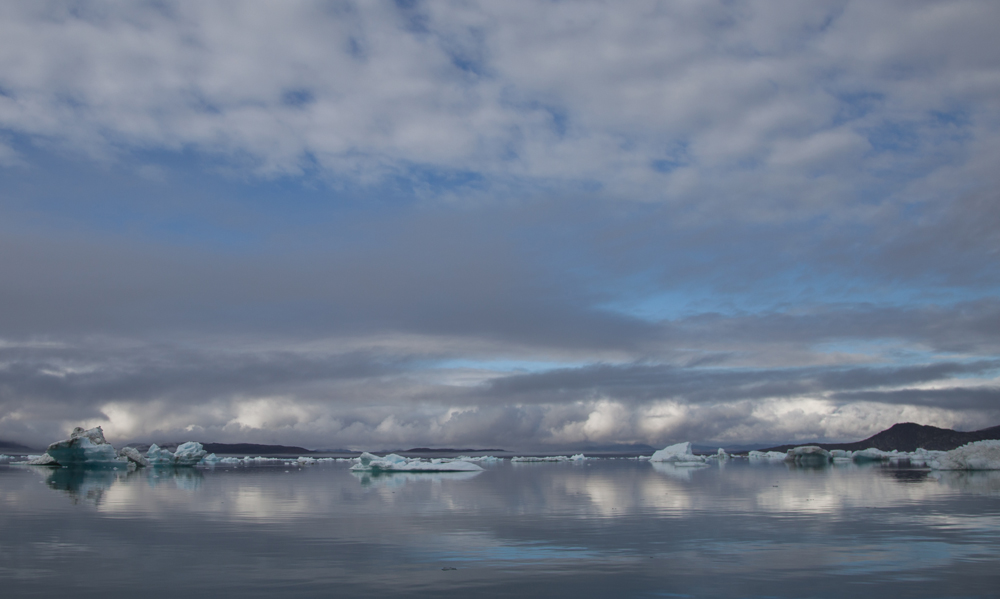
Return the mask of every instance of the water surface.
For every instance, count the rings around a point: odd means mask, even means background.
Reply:
[[[554,597],[995,597],[1000,586],[1000,473],[939,473],[884,466],[801,469],[740,461],[694,470],[627,460],[599,460],[582,463],[498,464],[481,473],[361,475],[349,472],[347,464],[191,469],[147,469],[132,473],[0,466],[0,584],[5,596],[147,597],[212,596],[267,597]]]

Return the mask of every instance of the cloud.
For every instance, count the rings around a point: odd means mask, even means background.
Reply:
[[[999,317],[996,154],[1000,148],[1000,51],[993,40],[999,7],[992,2],[629,2],[313,3],[6,3],[0,7],[0,349],[0,438],[45,441],[82,422],[104,424],[115,438],[239,440],[332,446],[470,444],[528,446],[635,441],[859,438],[902,419],[969,428],[994,419]]]
[[[717,204],[721,197],[745,198],[728,206],[756,220],[814,214],[817,206],[857,202],[879,187],[878,170],[915,168],[942,140],[936,115],[963,112],[962,134],[974,140],[996,139],[997,55],[988,25],[997,15],[992,2],[964,2],[945,8],[935,3],[887,3],[875,8],[863,2],[725,4],[640,2],[612,9],[603,3],[416,3],[407,7],[391,4],[290,2],[278,6],[238,3],[93,4],[73,10],[56,3],[15,3],[4,7],[0,52],[0,126],[34,140],[106,157],[141,149],[191,149],[263,175],[298,174],[316,169],[331,179],[373,182],[398,177],[415,184],[423,172],[478,174],[499,190],[509,186],[596,185],[617,197]],[[888,130],[917,139],[918,153],[894,151]],[[935,173],[934,167],[905,175],[917,181]]]

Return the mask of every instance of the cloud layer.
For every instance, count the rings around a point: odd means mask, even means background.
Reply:
[[[0,416],[0,438],[39,444],[79,423],[102,424],[115,439],[283,442],[323,447],[470,444],[523,447],[691,440],[739,442],[861,438],[901,420],[972,429],[1000,422],[999,236],[1000,48],[992,41],[1000,10],[993,2],[629,2],[511,2],[357,3],[9,2],[0,7]]]

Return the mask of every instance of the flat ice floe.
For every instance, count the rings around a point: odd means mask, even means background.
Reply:
[[[1000,440],[985,440],[971,443],[947,452],[927,463],[931,468],[937,470],[1000,470]]]
[[[357,464],[351,467],[351,471],[360,472],[467,472],[483,471],[482,467],[476,464],[463,461],[435,459],[426,460],[422,459],[408,459],[396,454],[390,454],[381,458],[365,451],[360,457]]]
[[[587,459],[583,454],[576,454],[571,456],[531,456],[515,457],[511,458],[511,463],[551,462],[581,462]]]
[[[706,461],[705,457],[693,453],[691,442],[684,442],[671,445],[661,450],[656,451],[649,460],[652,462],[665,462],[674,464],[676,466],[696,466],[704,465]]]

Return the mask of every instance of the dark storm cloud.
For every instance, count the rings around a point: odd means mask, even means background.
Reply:
[[[842,368],[760,369],[749,370],[686,368],[658,365],[597,365],[580,368],[555,370],[543,373],[515,375],[494,379],[488,383],[488,396],[524,402],[555,403],[573,398],[612,398],[618,400],[641,402],[660,399],[668,399],[689,403],[726,402],[834,393],[836,399],[852,397],[865,401],[879,401],[880,392],[854,393],[850,390],[903,386],[948,379],[956,376],[991,373],[1000,368],[1000,361],[982,361],[973,363],[941,363],[901,368]],[[984,401],[977,405],[963,404],[960,409],[997,407],[994,402]],[[886,402],[905,403],[892,399],[892,392],[885,394]],[[918,405],[934,405],[933,401],[921,401]],[[947,407],[958,407],[945,401]]]
[[[990,386],[991,387],[972,388],[908,389],[888,391],[869,391],[836,393],[833,397],[838,401],[846,403],[860,401],[940,407],[955,410],[995,410],[1000,408],[1000,387]]]

